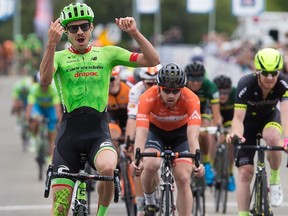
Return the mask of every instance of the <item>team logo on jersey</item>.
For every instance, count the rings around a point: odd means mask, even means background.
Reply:
[[[95,56],[91,58],[90,61],[96,61],[97,59],[97,57]]]
[[[85,72],[81,73],[77,72],[74,76],[75,78],[82,77],[94,76],[98,76],[98,72]]]
[[[107,147],[112,147],[113,146],[112,143],[108,142],[103,142],[100,146],[100,148]]]
[[[70,171],[70,170],[67,166],[63,165],[60,165],[58,168],[57,172],[60,173],[62,173]]]
[[[200,121],[201,118],[198,112],[195,110],[192,114],[189,119],[199,119]]]

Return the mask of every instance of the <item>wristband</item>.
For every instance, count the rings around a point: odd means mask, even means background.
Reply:
[[[288,137],[284,137],[283,147],[286,148],[288,147]]]

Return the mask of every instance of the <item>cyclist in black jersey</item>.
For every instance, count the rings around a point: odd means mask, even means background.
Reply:
[[[55,22],[52,22],[48,31],[48,39],[46,49],[40,66],[41,78],[41,83],[45,85],[51,84],[53,77],[63,105],[63,117],[56,140],[53,157],[54,171],[60,171],[64,169],[70,172],[78,172],[80,168],[80,157],[81,153],[86,153],[89,164],[96,169],[100,175],[105,175],[112,176],[117,164],[118,157],[111,140],[108,126],[106,109],[108,102],[108,94],[110,78],[113,66],[121,65],[135,67],[145,67],[158,65],[160,61],[158,53],[149,41],[141,34],[137,28],[136,23],[133,17],[120,18],[116,18],[115,22],[121,30],[128,33],[138,44],[142,53],[131,52],[118,46],[113,46],[97,47],[89,45],[93,30],[93,22],[94,14],[91,8],[83,3],[73,3],[63,8],[59,17]],[[52,181],[53,200],[52,215],[62,216],[67,215],[70,207],[72,192],[74,185],[74,180],[62,178],[57,178]],[[106,215],[110,203],[114,192],[113,182],[99,182],[97,191],[99,195],[97,215],[102,216]],[[65,33],[71,46],[66,49],[54,52],[62,36]]]
[[[246,75],[239,80],[237,88],[237,92],[234,110],[234,116],[232,122],[232,132],[226,136],[226,141],[230,143],[233,136],[236,135],[240,137],[243,144],[252,145],[256,145],[256,135],[259,131],[268,146],[279,146],[282,142],[281,137],[283,134],[285,140],[288,135],[288,79],[280,72],[283,67],[283,58],[278,50],[270,48],[265,48],[258,51],[254,61],[257,72]],[[240,150],[237,158],[236,165],[238,168],[237,193],[237,197],[239,216],[249,216],[249,210],[250,184],[254,174],[253,160],[255,151],[247,150]],[[283,193],[281,188],[280,179],[281,152],[276,151],[272,151],[267,154],[271,170],[270,173],[270,182],[271,206],[280,206],[283,200]],[[277,105],[279,102],[280,112]]]

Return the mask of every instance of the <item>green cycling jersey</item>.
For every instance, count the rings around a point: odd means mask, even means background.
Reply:
[[[29,91],[28,98],[28,104],[37,104],[41,107],[45,108],[52,107],[57,104],[60,104],[60,100],[54,85],[49,85],[44,91],[43,89],[40,85],[39,83],[36,83],[32,85]]]
[[[64,112],[70,112],[80,107],[87,106],[95,109],[100,112],[104,111],[108,103],[108,99],[110,76],[113,68],[117,65],[121,65],[133,67],[137,67],[137,62],[136,64],[138,54],[130,52],[122,48],[115,46],[95,47],[90,46],[84,54],[80,54],[71,47],[69,48],[55,53],[54,64],[55,69],[54,78],[55,83],[64,108]]]

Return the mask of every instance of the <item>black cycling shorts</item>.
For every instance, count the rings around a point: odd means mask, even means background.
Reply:
[[[187,125],[181,127],[177,129],[170,131],[165,131],[161,129],[150,123],[149,133],[148,134],[145,146],[145,148],[154,148],[161,152],[165,149],[170,149],[175,152],[183,152],[187,151],[190,152],[189,144],[187,138]]]
[[[262,132],[264,128],[267,124],[271,122],[275,122],[281,124],[280,115],[280,113],[278,109],[274,109],[276,110],[268,116],[264,118],[259,119],[255,119],[245,118],[244,121],[244,136],[246,140],[246,142],[242,144],[245,145],[256,145],[256,134],[260,132],[262,135]],[[254,165],[254,160],[255,150],[245,149],[243,149],[238,151],[238,156],[236,162],[236,166],[238,167],[240,166],[249,164]]]
[[[85,153],[87,156],[87,160],[91,167],[95,168],[94,164],[94,160],[95,156],[100,148],[110,146],[115,149],[115,147],[112,143],[110,136],[110,133],[107,121],[107,113],[105,112],[101,113],[91,108],[87,107],[82,107],[70,113],[65,113],[62,120],[56,139],[56,144],[54,149],[53,160],[54,169],[56,172],[58,168],[63,166],[67,167],[70,172],[78,172],[81,167],[80,158],[81,153]]]

